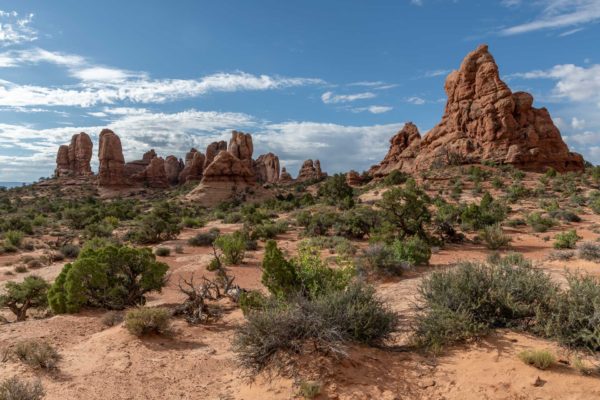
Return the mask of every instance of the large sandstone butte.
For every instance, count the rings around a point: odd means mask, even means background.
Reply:
[[[92,175],[90,163],[93,151],[93,145],[91,139],[85,132],[81,132],[81,133],[73,135],[70,144],[60,146],[57,154],[55,175],[58,177],[69,176],[88,176]]]
[[[186,155],[185,160],[185,165],[179,174],[178,181],[179,179],[179,183],[185,183],[189,181],[199,181],[201,180],[205,163],[205,156],[200,152],[193,147]]]
[[[448,98],[442,120],[421,141],[420,151],[415,160],[415,170],[426,170],[432,167],[450,164],[465,164],[489,161],[504,164],[511,164],[520,169],[541,172],[551,167],[560,172],[584,170],[584,161],[581,155],[570,152],[546,109],[532,107],[534,97],[524,92],[513,93],[500,78],[498,68],[486,45],[482,45],[466,56],[459,69],[449,74],[445,83],[445,88]]]
[[[112,131],[108,129],[103,129],[100,134],[99,145],[99,165],[98,182],[100,186],[122,186],[126,185],[124,169],[125,164],[123,154],[120,138]]]
[[[262,183],[278,183],[280,176],[280,165],[278,156],[270,152],[269,153],[261,155],[254,162],[254,170],[257,176],[258,181]]]
[[[372,167],[369,171],[371,175],[376,177],[386,175],[395,170],[408,172],[413,170],[415,159],[419,153],[421,141],[421,136],[416,125],[411,122],[407,122],[401,130],[390,139],[390,148],[387,154],[381,163]]]
[[[304,161],[299,171],[298,176],[296,180],[300,182],[312,180],[318,180],[326,176],[326,174],[322,172],[319,159],[313,162],[312,158]]]

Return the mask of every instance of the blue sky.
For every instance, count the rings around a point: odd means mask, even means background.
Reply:
[[[265,0],[249,1],[20,1],[0,1],[0,181],[29,181],[52,174],[57,146],[68,142],[73,134],[84,131],[91,135],[97,148],[97,136],[103,127],[110,127],[121,137],[127,161],[139,158],[144,151],[154,147],[160,155],[183,155],[192,145],[202,150],[211,141],[228,138],[232,128],[253,133],[255,156],[273,150],[293,174],[305,158],[319,158],[326,172],[364,170],[381,159],[387,151],[389,138],[407,121],[415,122],[423,135],[440,120],[445,103],[444,80],[449,71],[458,68],[463,57],[482,43],[487,43],[511,89],[532,92],[537,107],[547,107],[569,145],[594,164],[600,161],[600,0],[492,0],[298,1]]]

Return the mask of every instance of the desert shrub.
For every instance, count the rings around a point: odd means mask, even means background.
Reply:
[[[160,291],[166,282],[165,276],[169,266],[157,261],[150,249],[144,248],[137,249],[125,246],[110,245],[96,249],[92,248],[84,248],[76,262],[66,264],[48,292],[48,301],[51,308],[55,313],[77,312],[82,306],[100,307],[110,309],[122,309],[127,306],[143,304],[145,300],[145,294],[151,291]]]
[[[510,227],[514,228],[527,225],[527,222],[522,218],[516,218],[506,221],[506,225]]]
[[[353,207],[353,188],[347,184],[345,175],[338,173],[326,179],[319,188],[318,192],[318,196],[324,199],[327,204],[340,206],[345,209]]]
[[[244,315],[248,315],[250,312],[264,308],[267,301],[267,299],[263,293],[259,291],[255,290],[250,290],[252,291],[242,292],[239,298],[239,305]]]
[[[345,290],[338,290],[322,293],[318,298],[310,299],[300,296],[294,297],[292,301],[284,303],[270,300],[262,309],[248,314],[246,323],[239,327],[234,338],[233,346],[241,365],[257,373],[269,364],[279,352],[294,353],[302,353],[306,348],[305,343],[312,343],[311,349],[340,355],[344,355],[345,343],[352,341],[369,345],[374,345],[389,337],[397,325],[397,316],[391,311],[376,297],[373,289],[362,284],[352,284]]]
[[[10,231],[18,231],[22,232],[26,234],[33,234],[33,227],[32,223],[30,219],[22,215],[15,215],[9,216],[0,220],[0,230],[5,232]]]
[[[124,319],[124,317],[123,313],[118,311],[110,310],[103,315],[102,319],[102,323],[106,326],[110,327],[118,325],[122,323]]]
[[[401,241],[396,239],[392,245],[396,259],[402,262],[404,262],[411,266],[422,265],[427,265],[431,256],[431,249],[428,243],[417,236],[412,236],[414,237],[407,238]]]
[[[557,176],[557,172],[554,168],[550,167],[549,167],[543,175],[549,178],[553,178]]]
[[[220,231],[216,228],[212,228],[207,232],[203,233],[199,233],[193,237],[188,240],[188,244],[194,246],[211,246],[219,235]]]
[[[136,243],[145,244],[157,243],[163,241],[175,238],[181,230],[180,224],[179,211],[177,207],[173,204],[168,202],[162,202],[155,205],[151,212],[143,216],[137,228],[129,232],[128,237]]]
[[[181,223],[184,227],[191,228],[198,228],[203,227],[206,223],[203,219],[199,217],[194,217],[186,216],[182,218]]]
[[[131,333],[137,336],[140,336],[152,333],[167,335],[171,333],[171,314],[169,310],[165,308],[155,308],[142,307],[128,311],[125,316],[125,328]]]
[[[539,369],[543,370],[547,369],[556,363],[556,359],[553,354],[546,350],[526,350],[519,353],[519,359],[526,364],[531,365]]]
[[[300,293],[309,298],[314,298],[324,293],[331,291],[344,289],[350,282],[354,274],[354,269],[349,266],[334,269],[329,267],[326,263],[322,261],[316,249],[312,248],[304,248],[299,250],[297,257],[293,258],[291,262],[294,265],[299,282]]]
[[[17,377],[12,377],[0,382],[0,400],[39,400],[44,399],[45,393],[41,384],[40,381],[36,381],[30,382],[24,381]]]
[[[503,232],[502,227],[498,224],[488,226],[484,227],[480,233],[480,237],[482,238],[486,245],[488,249],[496,250],[501,248],[506,247],[510,244],[511,238]]]
[[[508,207],[501,202],[493,199],[490,194],[486,192],[483,196],[479,204],[472,203],[462,207],[460,214],[460,222],[463,229],[470,230],[480,230],[487,226],[496,224],[503,221],[505,219],[508,212]]]
[[[14,348],[14,352],[18,359],[24,363],[34,368],[40,368],[50,370],[55,369],[60,357],[57,351],[47,342],[40,340],[26,340],[16,343]]]
[[[14,271],[18,273],[24,273],[28,271],[26,265],[24,265],[20,264],[20,265],[15,266]]]
[[[381,218],[378,212],[369,207],[356,207],[354,208],[343,212],[339,219],[334,223],[333,228],[335,234],[346,238],[361,239],[368,234],[380,223]]]
[[[515,182],[507,188],[507,196],[506,196],[509,201],[513,203],[521,199],[528,197],[530,194],[529,190],[519,181]]]
[[[303,398],[308,399],[312,399],[318,396],[321,392],[322,388],[322,384],[317,381],[312,381],[302,380],[299,385],[299,393]]]
[[[157,256],[164,257],[170,256],[171,252],[171,249],[167,247],[159,247],[155,249],[155,253]]]
[[[530,261],[523,256],[523,254],[516,252],[510,252],[503,256],[498,252],[494,252],[488,256],[486,260],[489,264],[497,266],[508,267],[531,267],[532,265],[531,261]]]
[[[492,180],[492,186],[496,189],[501,189],[505,187],[504,182],[501,177],[497,176],[495,176]]]
[[[182,254],[184,251],[184,249],[182,245],[178,244],[175,247],[175,252],[178,254]]]
[[[231,234],[218,236],[214,243],[223,253],[225,263],[230,264],[238,264],[242,263],[246,249],[246,239],[243,233],[238,231]]]
[[[18,321],[24,321],[27,316],[27,310],[30,308],[41,308],[47,306],[47,292],[49,285],[43,278],[32,275],[27,277],[20,283],[10,281],[6,283],[4,292],[0,296],[0,307],[7,307],[14,313]]]
[[[569,230],[569,231],[558,233],[555,237],[555,241],[553,245],[554,249],[574,249],[578,240],[580,240],[580,238],[575,230]]]
[[[243,215],[239,212],[229,212],[231,213],[227,213],[223,219],[223,223],[229,224],[233,224],[242,222],[243,218]]]
[[[409,179],[403,188],[393,188],[384,193],[382,199],[378,204],[383,211],[387,219],[396,226],[400,234],[400,238],[417,235],[423,239],[428,240],[428,236],[425,227],[431,222],[431,214],[429,210],[431,200],[427,193],[417,186],[416,182],[412,179]]]
[[[60,252],[67,258],[73,259],[78,257],[80,250],[79,246],[71,244],[65,244],[65,245],[61,247]]]
[[[40,259],[31,259],[33,260],[29,260],[26,264],[29,270],[30,269],[37,269],[42,268],[44,264],[42,262]]]
[[[549,253],[548,258],[549,260],[554,261],[567,261],[573,259],[574,255],[576,254],[572,251],[568,250],[554,250]]]
[[[103,222],[96,223],[90,224],[85,227],[84,235],[86,238],[103,237],[111,237],[114,229],[113,225]]]
[[[7,244],[11,245],[15,247],[20,247],[24,236],[23,232],[11,230],[4,233],[4,238]]]
[[[339,219],[338,215],[335,213],[320,210],[312,214],[309,212],[304,213],[302,212],[297,215],[297,223],[305,227],[303,235],[308,236],[322,236],[327,235],[329,231]]]
[[[399,185],[404,183],[408,180],[410,176],[409,175],[398,170],[394,170],[388,174],[382,181],[383,186],[388,186]]]
[[[571,211],[565,210],[556,210],[549,213],[549,215],[553,218],[558,219],[569,222],[581,222],[581,218],[578,215]]]
[[[521,327],[526,328],[534,324],[540,310],[546,310],[551,301],[556,295],[558,288],[546,274],[533,268],[517,266],[490,265],[479,263],[469,263],[465,262],[450,270],[434,272],[425,278],[419,288],[420,298],[424,307],[415,320],[415,339],[419,345],[432,349],[439,349],[445,343],[463,340],[485,334],[491,329],[501,327]]]
[[[548,217],[544,217],[541,213],[537,212],[531,212],[527,217],[527,224],[533,228],[534,232],[538,232],[542,233],[547,231],[551,228],[556,224],[554,220]]]
[[[278,235],[287,232],[288,228],[288,223],[285,221],[279,221],[272,223],[264,223],[254,226],[250,230],[250,238],[254,240],[258,239],[263,240],[273,239]]]
[[[586,260],[600,262],[600,244],[595,243],[591,242],[582,242],[578,247],[578,257]]]
[[[368,246],[364,251],[362,256],[359,260],[359,268],[369,273],[388,275],[401,275],[404,270],[409,266],[407,262],[397,258],[397,253],[391,246],[384,243],[376,243]]]
[[[597,278],[587,275],[568,275],[568,290],[561,291],[552,305],[551,310],[541,314],[544,321],[543,331],[547,336],[557,339],[560,343],[569,347],[581,347],[596,351],[600,350],[600,282]]]

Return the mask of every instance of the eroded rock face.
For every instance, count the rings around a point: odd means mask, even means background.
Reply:
[[[520,169],[534,171],[543,171],[550,166],[560,172],[584,170],[584,163],[581,155],[570,152],[545,107],[540,109],[532,107],[533,99],[530,94],[522,92],[513,93],[500,78],[497,66],[486,45],[482,45],[466,56],[461,65],[460,69],[449,74],[445,83],[445,88],[448,98],[442,120],[421,141],[420,151],[415,161],[415,170],[424,170],[450,164],[479,163],[486,160],[500,163],[511,164]]]
[[[175,185],[179,183],[179,176],[184,167],[183,161],[179,159],[172,154],[165,159],[165,163],[164,167],[166,175],[167,180],[170,185]]]
[[[93,151],[93,145],[91,139],[85,132],[81,132],[81,133],[73,135],[69,145],[60,146],[57,155],[57,167],[54,174],[58,177],[65,176],[88,176],[92,175],[90,163]]]
[[[305,161],[300,169],[298,176],[296,180],[300,182],[310,180],[317,180],[322,178],[327,175],[321,171],[320,163],[319,159],[314,161],[310,159]]]
[[[248,167],[252,167],[253,144],[251,135],[246,133],[236,131],[232,131],[232,139],[231,137],[227,151],[245,163]]]
[[[293,177],[287,171],[285,167],[283,167],[281,171],[279,179],[279,183],[286,184],[284,183],[289,183],[293,182]]]
[[[363,180],[359,173],[356,170],[352,170],[346,173],[346,182],[351,186],[359,186],[362,184]]]
[[[138,175],[143,174],[153,158],[158,157],[154,149],[152,149],[143,154],[142,159],[128,162],[125,165],[125,173],[126,177],[130,178],[134,176],[134,175]]]
[[[205,163],[205,155],[193,148],[186,155],[185,161],[185,165],[183,169],[179,175],[179,183],[185,183],[191,181],[199,181],[202,179],[203,171]]]
[[[126,184],[126,181],[124,173],[124,160],[120,138],[112,131],[108,129],[103,129],[100,134],[99,147],[99,166],[98,181],[100,186],[122,186]]]
[[[416,157],[419,153],[421,141],[421,136],[417,127],[411,122],[407,122],[399,132],[390,139],[390,148],[387,154],[381,163],[372,167],[368,172],[373,176],[383,176],[388,174],[394,170],[398,170],[406,172],[411,172],[414,167],[414,162]]]
[[[137,174],[132,177],[133,180],[141,182],[149,187],[156,188],[165,188],[169,186],[169,185],[165,168],[165,160],[161,157],[153,157],[148,165],[145,169],[141,174]]]
[[[272,153],[268,153],[266,154],[260,155],[254,163],[254,170],[256,174],[258,181],[262,183],[278,183],[280,176],[280,170],[279,157]]]
[[[221,141],[217,142],[213,142],[207,146],[206,153],[205,161],[204,166],[205,170],[208,166],[214,159],[219,152],[227,150],[227,143],[224,141]]]

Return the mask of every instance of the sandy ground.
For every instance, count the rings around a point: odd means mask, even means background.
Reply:
[[[76,315],[62,315],[44,319],[30,318],[25,322],[0,325],[0,355],[20,340],[41,337],[57,348],[62,357],[56,374],[36,371],[9,357],[0,361],[0,379],[16,376],[41,379],[49,400],[82,399],[239,399],[250,400],[299,398],[293,378],[261,375],[251,382],[237,366],[231,343],[236,326],[244,321],[241,311],[225,302],[223,318],[216,323],[200,326],[190,326],[179,318],[174,321],[174,335],[168,338],[156,336],[140,338],[131,335],[121,326],[107,327],[102,323],[103,311],[86,311]],[[568,363],[573,357],[555,343],[515,332],[501,330],[480,341],[449,348],[438,356],[405,351],[397,347],[396,351],[354,346],[348,349],[348,359],[333,360],[314,355],[306,356],[305,378],[321,381],[323,392],[318,399],[449,399],[464,400],[495,399],[600,399],[600,380],[598,375],[586,376],[580,374]],[[435,269],[449,268],[458,261],[485,259],[490,252],[482,244],[448,245],[433,255],[430,266],[415,269],[398,278],[375,282],[378,293],[403,317],[401,327],[408,330],[408,317],[412,314],[418,286],[423,277]],[[163,292],[149,295],[148,305],[171,305],[183,300],[176,286],[181,277],[212,275],[205,269],[212,256],[210,247],[188,247],[187,238],[216,226],[226,233],[239,229],[241,225],[211,222],[206,228],[184,230],[177,239],[160,245],[169,247],[182,246],[184,253],[158,258],[170,265],[171,278]],[[574,259],[566,262],[547,260],[554,240],[543,240],[570,226],[563,225],[546,233],[538,234],[525,227],[505,229],[512,237],[512,250],[521,252],[538,267],[549,271],[560,281],[564,281],[565,270],[580,270],[599,275],[600,264]],[[260,289],[263,242],[257,251],[248,252],[243,264],[227,268],[235,276],[237,284],[247,289]],[[519,361],[518,353],[525,349],[548,349],[564,362],[543,372]],[[23,279],[27,274],[35,273],[51,280],[60,272],[63,262],[22,274],[4,275],[3,271],[12,270],[22,254],[0,256],[0,281]],[[600,235],[593,232],[600,219],[599,215],[583,214],[581,223],[572,224],[585,240],[595,241]],[[299,243],[298,232],[293,230],[278,238],[278,245],[292,255]],[[401,331],[394,340],[399,344],[405,344],[407,335]],[[369,191],[363,199],[380,197]]]

